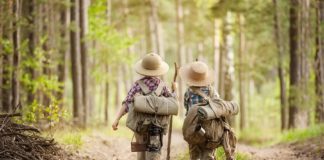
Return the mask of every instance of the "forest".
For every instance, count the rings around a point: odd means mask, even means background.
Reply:
[[[175,70],[174,63],[183,66],[197,60],[205,62],[213,70],[214,80],[213,86],[223,100],[238,102],[240,111],[238,115],[229,120],[238,137],[237,159],[324,159],[324,116],[324,0],[134,0],[0,0],[0,145],[9,139],[4,139],[12,127],[19,125],[32,126],[26,130],[38,130],[41,137],[53,138],[59,147],[62,159],[135,159],[136,153],[130,151],[130,143],[132,139],[132,132],[125,126],[126,116],[121,119],[120,129],[116,132],[111,127],[116,114],[132,85],[141,76],[134,71],[134,64],[145,55],[152,52],[159,54],[170,66],[169,72],[161,78],[170,88]],[[171,160],[189,159],[187,144],[183,141],[181,129],[185,115],[183,104],[184,94],[187,87],[184,81],[177,77],[177,96],[180,104],[178,116],[173,116],[173,127],[171,149]],[[0,151],[0,159],[8,155],[27,158],[15,152],[6,151],[3,145]],[[216,155],[222,159],[225,153],[217,148]],[[167,145],[163,145],[162,157],[165,153]],[[8,123],[9,116],[13,122]],[[36,159],[49,159],[45,157]]]

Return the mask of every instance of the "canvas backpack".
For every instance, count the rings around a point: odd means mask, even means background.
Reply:
[[[148,126],[152,124],[156,126],[161,127],[163,130],[163,134],[166,134],[167,132],[169,120],[169,115],[161,115],[145,113],[136,111],[133,103],[130,107],[129,110],[128,116],[126,122],[126,126],[132,130],[133,131],[140,134],[144,134],[148,132]],[[134,99],[136,99],[136,96],[146,95],[147,96],[153,96],[157,97],[161,96],[164,85],[165,86],[163,82],[160,82],[160,83],[155,91],[150,91],[143,81],[139,80],[137,82],[141,88],[142,92],[141,94],[135,95]],[[162,107],[164,106],[159,106]]]
[[[235,103],[222,100],[217,96],[213,96],[212,90],[211,88],[208,96],[200,90],[193,88],[193,92],[201,96],[205,99],[207,103],[203,103],[195,105],[190,107],[186,117],[182,128],[184,139],[190,144],[203,146],[208,149],[215,149],[221,146],[223,146],[227,159],[234,159],[234,154],[236,147],[236,137],[234,132],[226,120],[225,115],[228,116],[238,113],[238,105]],[[220,110],[214,110],[212,109],[208,111],[213,113],[207,113],[208,115],[215,114],[215,119],[207,118],[203,119],[200,114],[199,110],[213,106],[216,107]],[[205,130],[205,134],[200,134],[202,133],[198,131],[201,127]]]

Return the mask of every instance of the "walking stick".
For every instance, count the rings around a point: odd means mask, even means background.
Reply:
[[[165,159],[170,160],[170,147],[171,143],[172,127],[173,117],[171,114],[170,119],[170,121],[168,133],[168,137],[167,152],[167,158]],[[173,79],[173,83],[177,82],[176,81],[176,80],[178,73],[178,68],[177,63],[174,63],[175,67],[175,71]],[[172,87],[172,92],[175,92],[174,87]]]

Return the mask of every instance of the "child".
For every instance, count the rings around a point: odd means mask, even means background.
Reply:
[[[197,94],[194,90],[199,90],[203,92],[203,93],[207,95],[214,94],[213,96],[218,96],[216,92],[213,91],[211,84],[213,81],[213,76],[212,71],[208,69],[208,67],[205,63],[198,61],[197,61],[185,66],[180,68],[180,78],[186,82],[189,87],[186,92],[184,96],[184,108],[185,106],[187,112],[186,115],[191,107],[195,105],[207,103],[205,99],[201,96]],[[214,160],[214,155],[215,149],[210,149],[206,147],[205,146],[203,142],[201,145],[194,144],[190,144],[189,142],[189,147],[190,159],[193,160]]]
[[[139,74],[145,76],[134,83],[133,87],[129,91],[127,96],[123,102],[122,101],[122,106],[116,116],[116,118],[112,125],[113,130],[117,130],[118,128],[119,121],[123,115],[125,115],[130,109],[134,101],[134,97],[138,94],[144,94],[144,92],[141,85],[146,85],[146,87],[149,91],[154,92],[159,87],[160,83],[163,85],[161,96],[168,97],[172,97],[174,96],[158,77],[159,76],[166,74],[169,68],[168,64],[162,60],[160,56],[153,53],[151,53],[144,56],[142,60],[138,61],[135,65],[135,71]],[[156,152],[138,152],[137,157],[138,160],[160,160],[160,151]],[[146,141],[147,139],[146,134],[138,133],[134,130],[135,137],[137,142],[142,143],[147,143]]]

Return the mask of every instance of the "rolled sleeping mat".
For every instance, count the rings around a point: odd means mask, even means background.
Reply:
[[[178,113],[179,104],[175,97],[162,97],[164,96],[159,97],[151,95],[140,95],[134,97],[134,109],[137,113],[138,112],[150,114],[163,115],[177,115]]]
[[[225,101],[221,99],[213,99],[208,105],[202,106],[199,107],[197,113],[200,119],[203,120],[209,120],[217,118],[219,118],[222,116],[229,116],[236,115],[239,111],[239,109],[238,104],[232,101]]]

